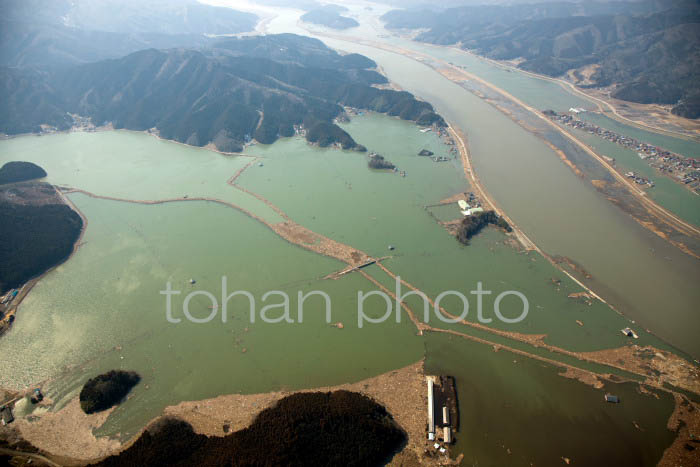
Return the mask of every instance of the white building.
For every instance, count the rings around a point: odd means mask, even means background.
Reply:
[[[429,436],[432,434],[434,438],[435,430],[434,407],[434,383],[432,379],[428,379],[428,430]]]

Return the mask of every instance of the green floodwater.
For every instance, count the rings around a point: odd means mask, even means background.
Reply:
[[[435,206],[428,207],[428,211],[436,217],[439,221],[446,222],[452,221],[458,219],[462,217],[459,207],[456,203],[452,203],[443,205]]]
[[[86,378],[113,368],[137,370],[144,378],[131,399],[116,410],[100,433],[130,435],[169,405],[234,392],[254,393],[335,384],[363,379],[416,361],[422,356],[422,346],[411,323],[378,325],[356,329],[356,290],[373,290],[373,285],[357,274],[340,281],[321,281],[322,276],[341,268],[343,264],[286,243],[266,227],[232,208],[204,202],[147,206],[92,199],[80,194],[71,198],[90,220],[84,245],[73,258],[43,279],[23,302],[14,329],[0,340],[0,350],[5,357],[0,363],[0,385],[17,388],[48,379],[46,394],[61,405],[77,393]],[[297,291],[324,290],[331,298],[332,321],[345,323],[341,331],[325,323],[321,298],[310,298],[304,308],[304,324],[263,323],[259,314],[265,305],[282,303],[278,295],[263,300],[264,292],[279,289],[291,297],[291,317],[297,322]],[[228,291],[246,290],[256,298],[256,323],[250,323],[248,303],[243,297],[231,298],[226,323],[221,323],[221,310],[210,310],[211,302],[204,296],[195,296],[189,307],[193,316],[201,319],[216,311],[215,320],[200,324],[187,321],[181,308],[186,293],[196,290],[210,291],[222,304],[221,276],[228,276]],[[165,297],[159,293],[168,281],[183,294],[173,297],[173,317],[183,319],[177,325],[166,320]],[[269,310],[269,317],[281,316],[281,310]],[[198,280],[193,287],[188,283],[190,277]]]
[[[433,298],[446,291],[456,291],[465,295],[470,302],[469,320],[477,321],[477,297],[471,293],[480,281],[492,294],[483,298],[484,316],[492,321],[489,325],[505,330],[533,334],[548,334],[546,342],[572,350],[593,350],[622,346],[629,341],[618,331],[630,323],[596,300],[591,305],[567,295],[583,290],[538,254],[524,254],[502,244],[505,236],[492,228],[487,229],[468,246],[461,245],[425,211],[425,207],[467,189],[460,165],[449,163],[437,163],[415,154],[425,146],[439,154],[439,139],[432,133],[422,133],[411,123],[380,115],[371,114],[356,118],[343,126],[358,142],[383,155],[408,174],[405,178],[393,173],[368,170],[366,156],[358,153],[316,148],[310,149],[301,138],[283,140],[271,146],[255,146],[247,152],[266,157],[265,169],[245,172],[240,179],[242,186],[257,192],[279,206],[299,223],[315,231],[358,248],[376,257],[392,255],[385,263],[388,268]],[[494,315],[494,302],[499,293],[512,290],[526,294],[530,308],[526,319],[516,324],[501,323]],[[500,311],[512,320],[522,314],[522,301],[509,295],[500,302]],[[442,302],[447,310],[459,316],[463,309],[461,299],[449,297]],[[395,281],[385,274],[385,278],[376,277],[392,291],[396,289]],[[640,342],[663,346],[659,340],[645,334]],[[422,314],[423,302],[407,300],[414,310]],[[560,287],[553,283],[552,279],[561,280]],[[388,245],[392,245],[397,249],[388,252]],[[450,208],[459,213],[454,203]]]
[[[637,322],[637,326],[651,330],[660,337],[696,357],[700,354],[700,344],[694,330],[700,328],[700,316],[692,311],[700,298],[700,290],[696,285],[700,272],[700,263],[643,227],[609,201],[588,182],[577,177],[544,142],[521,127],[490,105],[425,65],[401,55],[339,39],[319,36],[327,45],[341,50],[363,54],[375,60],[390,79],[405,89],[432,103],[440,114],[466,131],[475,169],[486,188],[500,206],[540,248],[550,254],[566,256],[574,260],[593,276],[592,284],[605,284],[605,298],[618,309]],[[309,35],[308,31],[298,28],[294,15],[283,14],[270,23],[271,32],[292,32]],[[508,73],[497,67],[513,81],[527,88],[532,80],[543,81],[520,73]],[[409,48],[424,46],[403,40],[402,46]],[[548,101],[542,101],[538,108],[555,107]],[[514,86],[508,90],[518,97],[522,97]],[[373,40],[392,41],[400,40],[374,37]],[[481,61],[482,66],[494,66]]]
[[[58,409],[75,395],[86,378],[113,368],[136,369],[144,378],[131,399],[113,413],[98,434],[131,435],[168,405],[234,392],[249,393],[327,385],[363,379],[419,360],[424,344],[405,315],[380,325],[366,323],[361,331],[357,323],[357,290],[372,291],[377,287],[356,273],[334,282],[320,279],[344,265],[287,243],[262,224],[235,209],[215,202],[195,201],[148,205],[96,199],[76,193],[70,198],[89,220],[84,244],[71,259],[46,276],[25,299],[13,330],[0,340],[0,351],[9,357],[0,362],[0,385],[17,388],[41,382]],[[479,280],[494,294],[484,298],[485,317],[493,319],[493,297],[504,290],[520,290],[530,301],[530,313],[521,324],[492,323],[505,330],[548,334],[547,342],[575,350],[591,350],[622,345],[628,341],[618,332],[628,322],[599,302],[589,305],[566,296],[581,290],[538,255],[524,254],[504,244],[504,234],[488,228],[467,247],[461,245],[425,211],[425,206],[469,189],[458,161],[437,163],[416,154],[423,147],[445,156],[449,149],[434,133],[421,133],[414,124],[371,113],[343,125],[360,142],[393,162],[408,175],[369,170],[365,153],[311,147],[300,138],[283,139],[271,146],[253,146],[247,151],[264,159],[264,166],[252,165],[238,181],[276,203],[301,225],[377,256],[392,255],[386,265],[434,298],[445,289],[465,293],[472,307],[468,319],[476,320],[476,303],[470,292]],[[3,159],[30,159],[47,169],[49,181],[110,195],[137,199],[175,196],[175,191],[156,192],[150,177],[138,177],[170,162],[169,170],[181,191],[226,199],[236,190],[225,182],[248,158],[227,156],[156,140],[146,135],[122,131],[18,138],[0,143]],[[309,299],[304,324],[262,323],[258,314],[262,306],[280,302],[273,297],[262,301],[264,291],[282,290],[292,298],[291,317],[297,322],[296,291],[324,290],[332,299],[332,322],[344,322],[343,331],[330,326],[322,319],[321,299]],[[257,322],[251,324],[244,298],[233,298],[224,324],[207,297],[197,295],[190,304],[196,319],[215,313],[211,323],[197,324],[185,321],[181,306],[185,294],[200,289],[221,297],[221,278],[228,276],[229,291],[247,290],[256,298]],[[166,321],[164,287],[169,280],[182,295],[174,297],[174,316],[184,320],[176,325]],[[368,317],[382,316],[385,303],[374,296],[364,303]],[[505,298],[500,308],[505,316],[514,317],[523,309],[519,301]],[[392,290],[396,287],[391,278],[377,268],[367,271]],[[132,170],[121,172],[112,157],[121,151],[132,158],[123,159]],[[448,296],[442,306],[458,314],[460,303]],[[200,159],[216,169],[211,178],[196,166]],[[665,344],[641,331],[639,343]],[[405,300],[419,315],[423,305],[414,297]],[[141,157],[140,170],[133,170],[136,157]],[[456,324],[453,328],[473,334],[472,330]],[[430,324],[446,327],[431,315]],[[562,279],[561,287],[552,283],[552,277]],[[100,170],[110,164],[109,177]]]
[[[571,465],[655,466],[665,450],[675,435],[664,426],[673,409],[673,399],[667,394],[659,394],[659,398],[639,393],[635,384],[608,384],[601,390],[557,375],[560,369],[504,351],[495,352],[490,348],[457,337],[428,333],[426,338],[426,374],[447,374],[455,376],[460,414],[460,425],[453,452],[465,454],[462,465],[497,466],[565,465],[563,457],[570,459]],[[603,401],[606,391],[620,396],[621,404],[610,404]]]
[[[205,197],[218,199],[235,204],[251,211],[270,222],[278,222],[282,220],[280,216],[262,202],[243,192],[227,185],[226,181],[249,162],[249,158],[223,155],[204,149],[199,149],[158,139],[145,133],[121,131],[79,132],[46,136],[29,136],[9,139],[0,143],[0,163],[12,160],[22,160],[36,163],[44,168],[48,175],[48,181],[56,185],[82,189],[99,195],[134,200],[159,200],[185,197]]]

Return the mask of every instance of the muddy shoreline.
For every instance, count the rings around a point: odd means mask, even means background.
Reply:
[[[22,439],[30,443],[46,456],[64,465],[83,466],[117,453],[131,445],[147,428],[162,417],[176,417],[190,423],[196,432],[210,436],[220,436],[245,428],[251,424],[260,411],[275,404],[278,400],[291,394],[309,392],[328,392],[342,389],[362,393],[384,406],[394,419],[407,434],[408,440],[403,450],[394,456],[391,465],[403,465],[408,462],[428,465],[449,463],[449,458],[426,459],[423,454],[428,445],[425,433],[427,410],[427,389],[422,360],[414,364],[357,382],[325,387],[311,388],[298,391],[279,391],[255,394],[230,394],[197,401],[187,401],[168,407],[130,440],[123,444],[113,439],[95,437],[93,430],[103,425],[113,409],[93,415],[86,415],[81,411],[77,397],[59,411],[40,414],[32,421],[21,419],[11,426]]]

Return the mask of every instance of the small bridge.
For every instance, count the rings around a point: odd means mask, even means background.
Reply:
[[[371,258],[361,264],[355,266],[351,266],[340,271],[335,272],[328,275],[323,278],[325,279],[338,279],[343,276],[350,273],[364,268],[373,264],[378,263],[384,260],[393,257],[391,256],[385,256],[380,258]]]

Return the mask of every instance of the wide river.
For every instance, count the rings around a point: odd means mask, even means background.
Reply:
[[[425,45],[391,36],[378,25],[376,16],[381,10],[374,4],[370,13],[362,7],[353,9],[362,21],[361,27],[347,31],[347,39],[340,39],[335,30],[331,39],[322,28],[315,36],[331,47],[368,56],[377,62],[389,78],[400,86],[432,103],[445,118],[466,132],[476,171],[497,202],[539,247],[548,253],[570,257],[593,276],[595,289],[619,310],[641,325],[696,358],[700,355],[700,341],[696,338],[700,323],[697,304],[700,299],[700,262],[679,250],[641,226],[628,215],[612,204],[588,182],[579,178],[539,139],[515,123],[495,108],[419,61],[375,47],[357,44],[358,38],[417,51],[465,66],[469,71],[495,83],[534,107],[564,110],[573,105],[594,108],[592,104],[570,94],[557,84],[516,72],[508,72],[479,58],[450,49]],[[270,33],[290,32],[307,35],[314,35],[298,23],[299,13],[282,9],[267,26]],[[676,150],[698,154],[698,143],[677,140]]]

